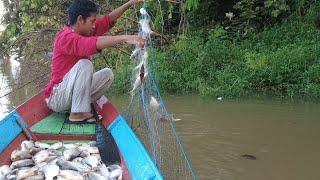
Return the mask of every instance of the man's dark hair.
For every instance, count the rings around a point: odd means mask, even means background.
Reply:
[[[91,13],[96,13],[98,9],[98,7],[95,3],[88,0],[73,0],[73,1],[69,8],[68,9],[68,25],[74,25],[76,22],[79,15],[81,15],[85,21],[89,16],[90,18]]]

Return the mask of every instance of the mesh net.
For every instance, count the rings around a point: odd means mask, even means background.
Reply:
[[[139,23],[140,26],[139,35],[147,40],[146,46],[142,48],[137,46],[130,57],[137,60],[134,68],[133,66],[133,72],[131,96],[131,100],[127,111],[125,117],[128,122],[146,148],[154,162],[161,172],[165,179],[196,179],[190,163],[175,130],[173,123],[174,123],[174,119],[168,112],[163,101],[156,83],[152,75],[151,69],[148,65],[148,49],[151,49],[151,40],[150,35],[152,32],[149,27],[150,17],[144,8],[140,9],[141,17]]]

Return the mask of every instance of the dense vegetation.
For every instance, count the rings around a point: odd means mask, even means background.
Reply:
[[[147,7],[152,17],[154,30],[160,33],[160,36],[154,37],[149,61],[156,80],[159,84],[162,91],[170,93],[195,93],[207,96],[229,96],[236,97],[248,95],[252,93],[262,93],[280,96],[320,98],[320,3],[316,0],[267,0],[263,1],[243,0],[234,1],[230,0],[184,0],[178,1],[166,0],[164,1],[147,1]],[[44,54],[52,49],[52,39],[55,32],[65,23],[65,11],[68,4],[67,0],[31,0],[11,1],[5,0],[5,6],[8,11],[4,19],[7,26],[5,31],[0,38],[2,49],[19,48],[25,56],[43,62],[46,67],[49,63],[47,58],[38,54]],[[95,66],[99,68],[107,64],[113,68],[116,75],[116,80],[111,88],[113,92],[122,93],[128,92],[130,88],[131,69],[133,64],[128,55],[132,47],[119,46],[110,50],[105,51],[96,57]],[[139,6],[125,13],[127,18],[121,20],[110,34],[134,33],[138,30],[135,21],[138,17]],[[96,1],[104,8],[112,9],[125,1],[110,1],[107,5],[105,1]]]

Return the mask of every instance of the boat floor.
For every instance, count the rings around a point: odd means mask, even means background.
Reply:
[[[43,119],[31,127],[30,130],[35,133],[46,134],[55,134],[74,135],[94,135],[95,133],[95,124],[71,124],[65,123],[66,116],[65,113],[52,113],[51,115]]]

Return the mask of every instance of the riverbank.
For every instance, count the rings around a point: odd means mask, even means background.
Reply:
[[[246,38],[238,41],[229,38],[228,31],[222,27],[216,26],[210,29],[201,28],[182,36],[175,40],[168,46],[157,48],[151,52],[149,64],[162,92],[173,94],[179,94],[194,93],[202,96],[221,97],[238,97],[247,96],[253,93],[272,95],[278,97],[301,98],[305,98],[309,99],[320,98],[320,55],[320,31],[315,22],[315,9],[310,9],[304,17],[300,17],[293,15],[285,20],[280,24],[276,26],[268,28],[258,33],[253,33]],[[115,82],[113,85],[113,93],[119,94],[128,92],[130,88],[130,84],[131,70],[133,62],[125,57],[121,57],[121,63],[118,62],[115,70]],[[112,64],[119,59],[111,53],[110,63]]]

